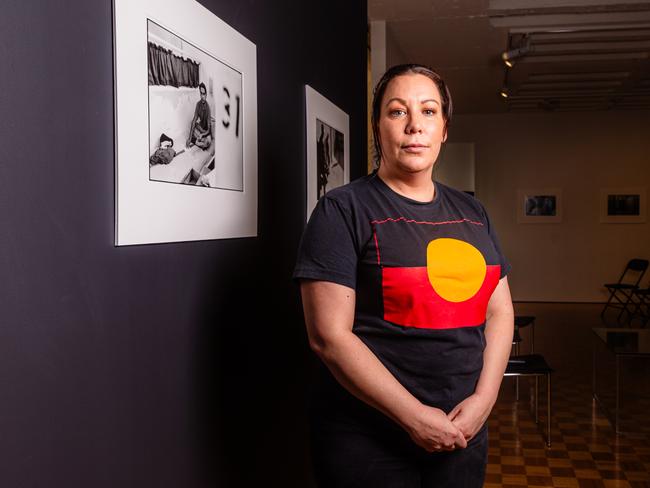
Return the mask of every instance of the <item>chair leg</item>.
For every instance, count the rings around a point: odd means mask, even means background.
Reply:
[[[515,395],[516,401],[519,401],[519,376],[515,376]]]
[[[617,318],[617,323],[624,325],[630,325],[631,321],[633,320],[634,314],[630,307],[634,306],[633,295],[634,295],[633,290],[628,292],[623,292],[624,296],[626,297],[626,301],[621,300],[621,311]],[[624,318],[623,322],[621,322],[621,318]],[[627,314],[627,317],[624,315]]]
[[[549,372],[547,375],[547,447],[551,448],[551,376]]]
[[[622,304],[620,313],[618,314],[617,319],[617,323],[619,323],[620,325],[621,318],[625,311],[625,309],[627,302],[625,302],[625,303],[621,301]]]
[[[531,354],[534,354],[534,347],[535,325],[535,321],[533,321],[531,325]]]
[[[638,302],[635,303],[635,309],[632,316],[632,320],[630,322],[636,318],[638,318],[640,323],[640,327],[645,327],[650,317],[649,311],[648,304],[642,296],[640,296]]]
[[[519,401],[519,376],[515,376],[515,391],[516,401]],[[519,356],[519,343],[515,343],[514,346],[514,350],[515,356]]]
[[[650,303],[646,302],[645,299],[640,303],[639,310],[639,315],[641,322],[641,327],[645,327],[648,322],[649,319],[650,321]]]
[[[537,424],[539,420],[538,418],[538,414],[539,394],[539,376],[536,375],[535,378],[535,407],[534,405],[535,411],[535,423]]]
[[[611,290],[608,299],[601,312],[601,318],[605,319],[604,318],[604,315],[610,304],[614,296],[615,292],[615,290]]]

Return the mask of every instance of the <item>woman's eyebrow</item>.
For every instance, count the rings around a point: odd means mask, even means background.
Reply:
[[[398,97],[393,97],[386,102],[385,106],[388,106],[391,102],[396,101],[405,105],[406,105],[406,101],[405,100]],[[422,104],[430,102],[433,102],[439,105],[441,105],[439,101],[435,99],[425,99],[427,100],[422,100],[420,103]]]
[[[387,101],[385,105],[387,106],[388,105],[392,102],[395,101],[399,102],[405,105],[407,105],[406,104],[405,100],[397,97],[393,97]]]

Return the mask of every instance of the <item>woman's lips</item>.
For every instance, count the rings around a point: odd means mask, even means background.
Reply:
[[[418,154],[424,152],[428,149],[428,146],[417,144],[413,144],[409,145],[406,145],[402,146],[402,150],[408,153]]]

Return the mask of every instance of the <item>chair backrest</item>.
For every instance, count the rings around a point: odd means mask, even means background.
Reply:
[[[645,259],[634,258],[629,261],[620,278],[618,283],[634,284],[632,285],[638,286],[644,275],[649,265],[649,261]]]
[[[648,260],[635,258],[635,259],[630,260],[627,266],[629,268],[636,271],[643,272],[647,269],[649,265],[649,261]]]

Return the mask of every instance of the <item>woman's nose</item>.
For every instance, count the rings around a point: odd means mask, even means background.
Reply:
[[[406,128],[406,132],[409,133],[416,133],[421,132],[422,128],[421,120],[420,119],[417,114],[414,114],[409,116],[408,124],[407,124]]]

